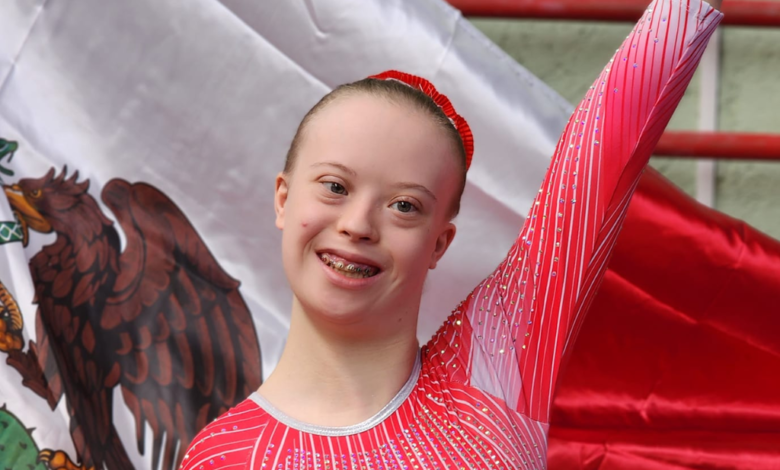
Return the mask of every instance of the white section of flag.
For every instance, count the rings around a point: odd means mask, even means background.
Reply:
[[[273,224],[273,178],[281,168],[289,142],[303,114],[331,87],[388,69],[399,69],[430,78],[469,122],[474,133],[476,150],[453,247],[428,280],[421,313],[420,336],[424,342],[455,305],[503,258],[522,223],[571,107],[483,36],[455,10],[440,1],[327,0],[287,1],[139,0],[134,2],[13,0],[0,7],[0,138],[17,141],[21,145],[9,167],[17,174],[3,181],[42,177],[51,167],[68,169],[91,181],[90,193],[99,202],[102,185],[113,178],[148,182],[163,191],[182,209],[226,271],[242,282],[241,292],[256,320],[266,376],[272,370],[283,345],[291,299],[279,256],[280,236]],[[63,403],[53,413],[42,399],[21,386],[18,373],[0,362],[0,402],[19,414],[39,445],[73,453]],[[24,312],[26,341],[35,339],[35,308],[27,261],[55,236],[33,233],[25,251],[18,242],[0,246],[0,280],[13,291]],[[150,454],[138,455],[133,439],[135,427],[119,393],[115,393],[115,419],[129,454],[139,468],[149,468]],[[0,220],[12,220],[7,204],[1,200]]]

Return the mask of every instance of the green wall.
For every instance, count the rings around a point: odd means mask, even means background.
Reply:
[[[551,86],[573,104],[577,102],[634,25],[627,23],[578,22],[524,20],[473,19],[472,23],[517,61]],[[718,130],[729,131],[780,133],[780,28],[721,27],[723,31],[719,99]],[[742,220],[780,240],[780,162],[718,161],[715,208]],[[689,194],[695,194],[695,160],[686,159],[654,158],[650,163]],[[699,77],[695,76],[670,125],[670,129],[696,130],[698,123]]]

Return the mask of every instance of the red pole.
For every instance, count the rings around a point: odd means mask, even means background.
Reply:
[[[655,156],[674,156],[679,157],[754,160],[780,160],[780,134],[762,134],[711,132],[690,132],[666,131],[660,140],[654,152]]]
[[[485,17],[534,18],[570,20],[621,21],[635,22],[651,2],[647,0],[448,0],[450,4],[462,11],[465,16]],[[724,15],[723,25],[780,27],[780,2],[769,0],[725,0],[722,6]]]
[[[649,0],[448,0],[451,5],[461,10],[464,16],[483,17],[535,18],[566,20],[626,21],[632,22],[637,20],[649,4]],[[655,156],[672,156],[692,158],[742,159],[751,160],[780,160],[780,135],[713,132],[679,132],[669,131],[663,135],[654,152]],[[723,2],[724,24],[731,25],[780,27],[780,1],[728,0]]]

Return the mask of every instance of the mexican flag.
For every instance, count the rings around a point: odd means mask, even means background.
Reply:
[[[11,0],[0,7],[0,174],[5,194],[0,204],[0,468],[107,468],[174,469],[196,431],[247,396],[272,370],[284,344],[291,298],[281,266],[280,235],[273,225],[272,189],[295,129],[305,112],[331,88],[390,68],[430,78],[470,122],[476,146],[454,244],[428,280],[421,313],[419,340],[425,342],[456,304],[505,256],[534,197],[572,106],[491,43],[454,9],[440,1],[339,0],[290,2],[138,0],[133,2]],[[647,171],[632,205],[607,276],[560,377],[550,442],[550,469],[777,468],[780,440],[780,244],[737,221],[695,204],[653,171]]]

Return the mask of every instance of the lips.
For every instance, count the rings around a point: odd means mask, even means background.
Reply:
[[[355,256],[346,255],[340,256],[331,252],[320,252],[318,255],[324,264],[335,271],[347,277],[354,278],[367,278],[372,277],[380,272],[380,268],[368,262],[362,258],[358,260]]]

